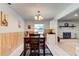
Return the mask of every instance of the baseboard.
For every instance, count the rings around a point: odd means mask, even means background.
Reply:
[[[22,44],[17,48],[16,49],[16,50],[12,52],[9,56],[20,56],[23,51],[23,44]]]
[[[69,38],[72,39],[78,39],[76,38]],[[64,38],[59,38],[62,39],[66,39]]]
[[[24,51],[24,49],[20,55],[21,56],[23,56]]]

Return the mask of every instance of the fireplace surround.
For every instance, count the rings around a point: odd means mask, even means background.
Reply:
[[[71,32],[63,32],[63,39],[71,39]]]

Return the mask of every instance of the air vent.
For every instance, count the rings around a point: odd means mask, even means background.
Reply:
[[[11,5],[11,3],[8,3],[8,5]]]

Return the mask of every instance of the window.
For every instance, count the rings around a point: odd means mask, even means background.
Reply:
[[[44,24],[34,24],[34,32],[36,32],[42,34],[43,34],[44,30]]]

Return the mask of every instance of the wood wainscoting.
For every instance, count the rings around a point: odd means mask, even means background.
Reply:
[[[23,43],[23,41],[24,33],[22,32],[11,32],[9,33],[0,33],[0,55],[2,56],[6,56],[12,53],[19,45]]]

